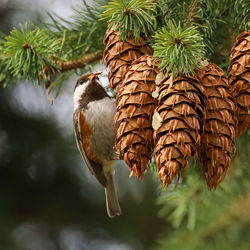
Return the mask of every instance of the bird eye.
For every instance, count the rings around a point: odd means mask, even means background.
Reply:
[[[85,82],[82,80],[80,80],[79,83],[82,84]]]

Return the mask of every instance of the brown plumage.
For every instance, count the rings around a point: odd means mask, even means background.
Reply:
[[[151,152],[153,141],[152,117],[156,102],[152,95],[156,88],[155,83],[155,78],[157,73],[157,69],[151,56],[147,56],[145,55],[134,61],[125,76],[124,82],[123,83],[119,90],[119,95],[117,98],[117,111],[114,120],[117,126],[117,136],[116,138],[117,148],[120,158],[124,159],[124,160],[136,177],[141,177],[146,168],[148,163],[151,159]]]
[[[203,121],[202,141],[201,146],[199,149],[199,159],[203,175],[207,182],[207,185],[211,188],[216,188],[217,186],[222,180],[230,164],[232,156],[235,152],[235,141],[237,120],[235,113],[236,109],[230,86],[227,79],[224,74],[223,70],[213,63],[209,63],[208,65],[197,71],[196,75],[200,83],[204,87],[206,98],[206,114]]]
[[[241,34],[236,38],[236,42],[232,49],[230,57],[230,65],[228,70],[229,74],[229,82],[233,87],[233,94],[236,100],[237,106],[238,127],[237,134],[239,136],[245,134],[247,130],[250,126],[250,29]]]
[[[98,80],[97,74],[88,73],[79,78],[75,87],[74,94],[74,110],[73,121],[77,145],[83,159],[89,170],[96,178],[105,189],[106,205],[108,216],[112,218],[121,214],[121,210],[119,204],[113,179],[116,156],[116,153],[114,149],[116,130],[113,121],[116,108],[115,101],[110,98],[103,87],[100,84]]]
[[[159,94],[157,107],[155,111],[154,118],[157,120],[154,135],[154,152],[156,164],[159,172],[159,177],[163,186],[168,186],[172,181],[176,174],[179,178],[182,172],[187,170],[189,163],[189,157],[197,154],[197,149],[200,145],[200,135],[202,123],[202,117],[205,109],[203,99],[203,89],[195,78],[188,76],[180,76],[173,80],[171,75],[166,76],[161,72],[157,77],[157,81],[159,84]]]

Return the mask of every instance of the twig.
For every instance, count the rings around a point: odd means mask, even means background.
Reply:
[[[60,68],[59,72],[63,72],[68,71],[74,69],[80,68],[84,68],[87,64],[94,62],[101,59],[103,54],[103,51],[101,50],[99,50],[97,51],[87,55],[85,55],[78,59],[69,61],[63,61],[58,59],[54,59],[56,64],[58,64],[59,68]]]
[[[60,73],[67,71],[79,68],[83,68],[88,64],[96,61],[102,58],[103,54],[103,50],[99,50],[95,52],[87,55],[85,55],[78,59],[69,61],[63,61],[56,58],[54,58],[55,63],[59,66],[59,70],[57,69],[53,69],[53,70],[49,67],[45,65],[44,68],[44,72],[46,76],[46,79],[47,81],[45,86],[46,90],[46,95],[51,104],[53,104],[53,99],[50,95],[50,88],[49,88],[51,83],[50,80],[50,76],[57,73],[62,72]],[[39,75],[39,80],[43,79],[43,75],[41,71]]]
[[[189,12],[187,18],[186,25],[188,26],[192,25],[192,24],[194,21],[194,17],[196,13],[197,8],[199,1],[197,0],[193,0],[190,5],[189,10]]]

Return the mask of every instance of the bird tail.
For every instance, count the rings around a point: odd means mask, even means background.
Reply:
[[[108,173],[107,175],[106,173],[107,182],[107,186],[105,187],[106,205],[108,216],[111,218],[113,218],[118,215],[121,215],[121,211],[118,199],[114,182],[113,174],[112,173]]]

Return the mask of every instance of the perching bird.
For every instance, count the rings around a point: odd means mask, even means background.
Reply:
[[[114,146],[115,142],[116,130],[113,122],[113,118],[115,113],[116,107],[115,101],[111,99],[102,86],[100,85],[98,75],[101,73],[91,74],[93,73],[88,73],[81,76],[76,83],[74,93],[74,111],[73,120],[77,145],[82,157],[90,171],[97,179],[101,185],[105,188],[107,215],[112,218],[121,214],[121,211],[114,183],[114,167],[117,157]]]

